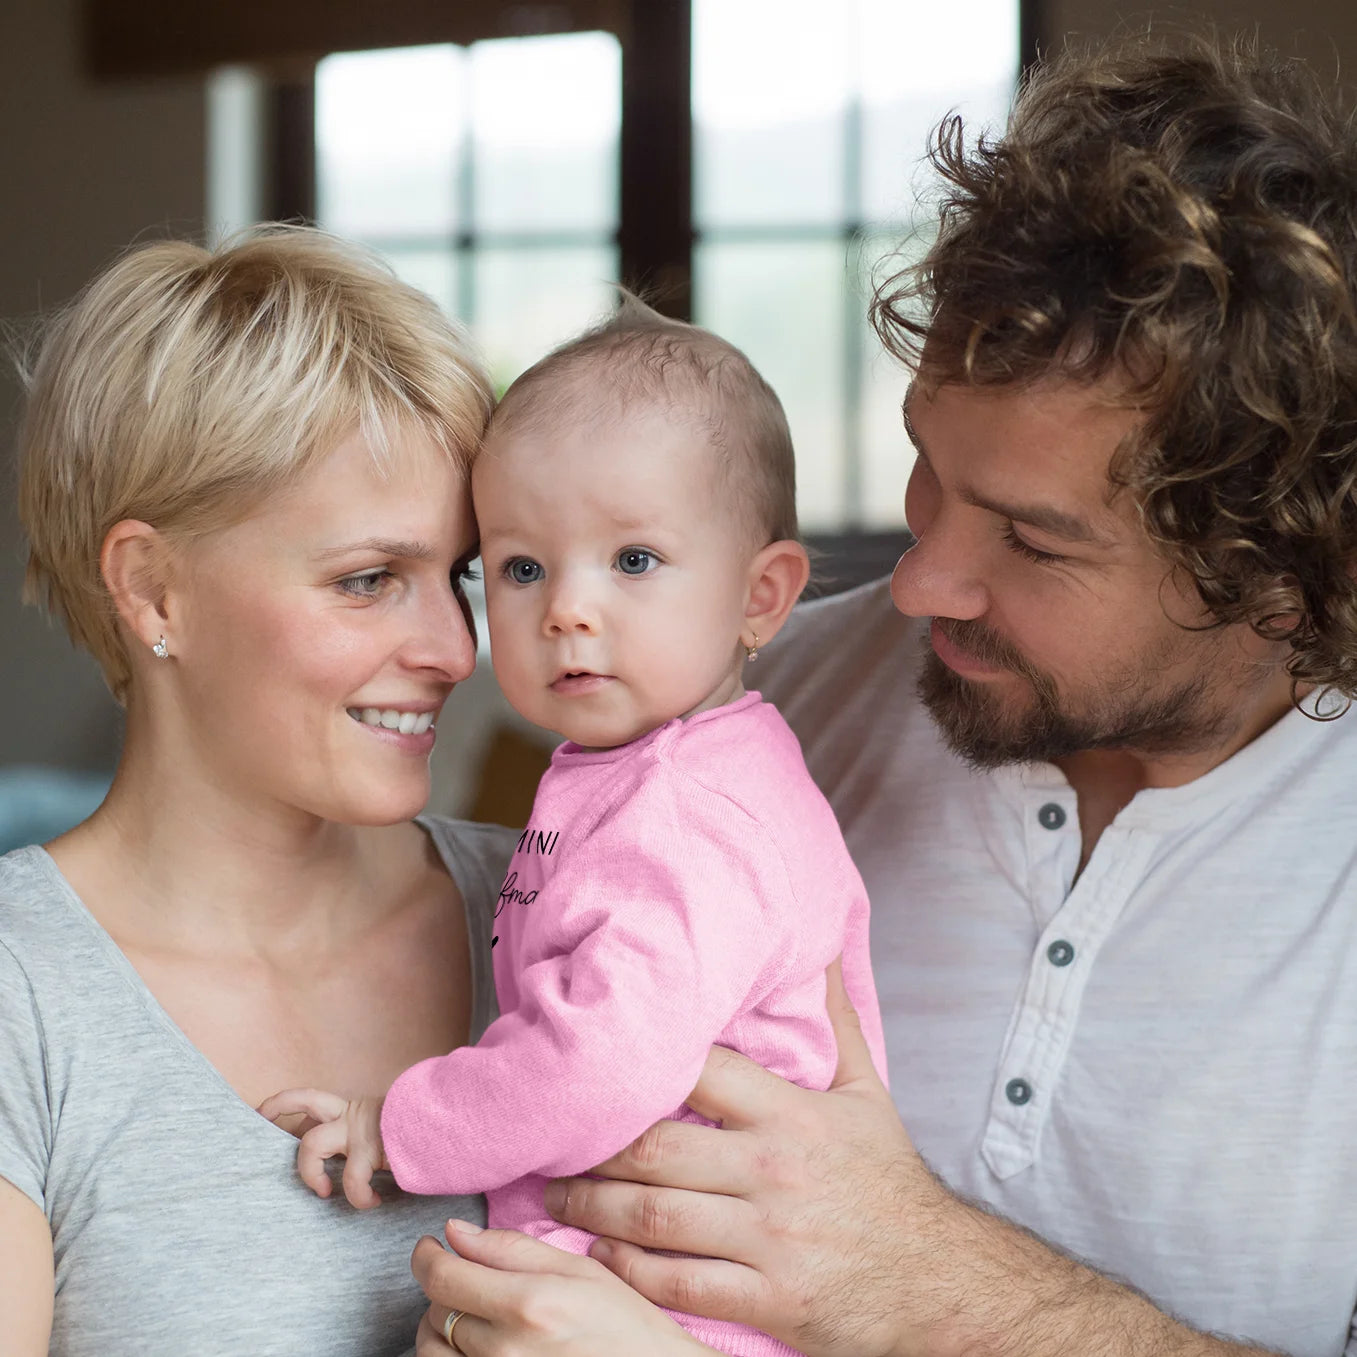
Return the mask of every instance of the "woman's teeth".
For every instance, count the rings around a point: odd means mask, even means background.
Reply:
[[[371,726],[378,726],[404,734],[421,734],[427,731],[434,722],[434,712],[417,713],[368,707],[364,708],[348,708],[347,712],[355,720]]]

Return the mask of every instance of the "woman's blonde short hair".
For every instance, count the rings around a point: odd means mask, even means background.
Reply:
[[[30,544],[24,595],[62,618],[74,643],[92,652],[115,695],[123,698],[131,672],[99,566],[102,541],[119,520],[140,519],[178,540],[239,522],[354,430],[361,430],[379,465],[385,465],[393,431],[414,429],[428,436],[462,467],[469,466],[494,404],[486,373],[463,330],[368,252],[312,228],[270,226],[253,229],[213,250],[171,240],[134,248],[109,267],[45,327],[36,361],[27,375],[28,397],[20,438],[19,513]]]

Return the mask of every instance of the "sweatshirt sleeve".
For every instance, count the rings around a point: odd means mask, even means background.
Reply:
[[[387,1096],[381,1121],[385,1150],[399,1185],[408,1191],[433,1195],[492,1190],[529,1173],[555,1175],[582,1172],[613,1154],[657,1120],[674,1113],[696,1082],[712,1043],[734,1015],[782,974],[790,950],[782,916],[791,892],[779,855],[764,852],[758,824],[746,811],[676,770],[661,768],[617,799],[592,833],[557,864],[538,901],[524,910],[518,1006],[492,1023],[479,1043],[420,1063],[398,1077]]]

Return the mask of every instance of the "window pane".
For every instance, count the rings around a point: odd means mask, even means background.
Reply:
[[[620,121],[620,49],[615,37],[600,32],[557,36],[507,39],[477,43],[470,49],[475,159],[474,214],[476,231],[560,230],[610,233],[616,229],[618,208],[617,164]]]
[[[459,256],[451,247],[444,249],[425,249],[392,247],[383,251],[385,257],[402,279],[431,297],[448,315],[457,315],[459,310],[459,297],[458,290],[460,263]]]
[[[844,372],[845,368],[845,263],[843,242],[835,239],[806,242],[750,243],[707,243],[695,252],[695,310],[700,323],[742,348],[777,392],[786,410],[797,454],[798,508],[803,530],[838,529],[845,520]]]
[[[860,244],[857,273],[863,318],[859,422],[861,434],[861,489],[860,522],[867,528],[899,529],[904,525],[903,500],[905,486],[915,456],[904,432],[901,409],[911,375],[902,364],[885,350],[866,321],[867,305],[876,286],[921,257],[931,243],[934,231],[930,230],[902,239],[898,236],[884,233],[867,236]]]
[[[907,221],[913,216],[917,191],[925,184],[919,169],[931,129],[953,108],[962,113],[969,127],[997,129],[1005,119],[1018,69],[1018,3],[1014,0],[954,0],[946,5],[903,4],[898,0],[857,0],[861,8],[860,68],[863,105],[863,213],[871,221]]]
[[[608,314],[615,302],[618,263],[615,249],[609,245],[546,249],[486,248],[476,251],[473,263],[475,304],[472,327],[487,359],[498,391],[551,348]]]
[[[695,0],[693,33],[694,177],[695,220],[700,228],[771,223],[826,223],[839,221],[845,212],[845,114],[855,79],[851,67],[854,3],[826,4],[821,0]]]
[[[316,72],[317,186],[318,218],[338,233],[357,236],[414,235],[448,235],[459,229],[455,190],[465,131],[466,72],[464,50],[447,45],[330,56],[318,64]]]

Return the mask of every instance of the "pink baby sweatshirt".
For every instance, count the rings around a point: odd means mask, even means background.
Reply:
[[[825,968],[842,953],[844,980],[879,1073],[886,1078],[884,1039],[868,955],[868,900],[830,807],[809,776],[796,738],[776,710],[751,692],[733,703],[666,724],[626,746],[590,752],[568,741],[555,752],[509,867],[496,910],[494,966],[500,1013],[477,1045],[424,1061],[401,1074],[387,1095],[381,1120],[386,1154],[402,1189],[427,1195],[486,1191],[491,1225],[521,1229],[571,1251],[585,1252],[593,1236],[555,1223],[541,1204],[548,1178],[585,1172],[665,1117],[701,1120],[684,1105],[713,1043],[731,1047],[798,1085],[823,1090],[833,1076],[837,1050],[825,1009]],[[675,1315],[696,1337],[727,1353],[768,1354],[790,1351],[767,1336],[740,1325]]]

